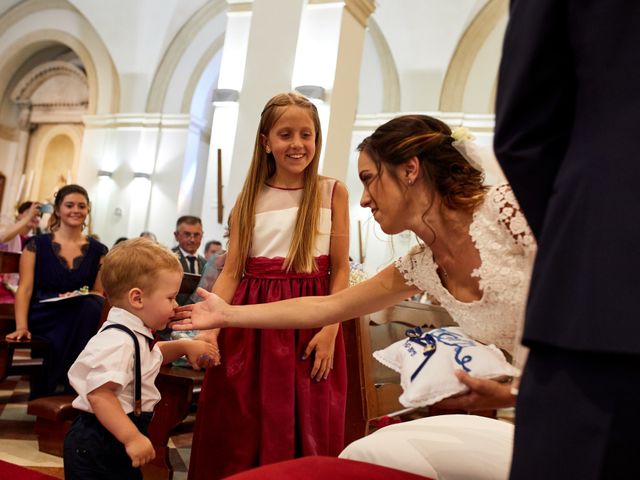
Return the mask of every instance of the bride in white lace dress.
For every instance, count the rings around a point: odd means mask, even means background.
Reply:
[[[535,242],[508,184],[485,188],[483,172],[474,161],[462,153],[468,140],[453,137],[450,128],[439,120],[423,115],[406,115],[394,119],[381,126],[359,146],[359,176],[365,187],[360,205],[369,209],[384,232],[390,235],[411,229],[424,243],[370,279],[353,287],[325,297],[307,297],[256,306],[230,306],[211,293],[205,301],[187,309],[176,318],[191,316],[174,324],[175,329],[201,329],[231,326],[241,327],[298,328],[324,325],[378,311],[426,290],[432,299],[441,304],[468,335],[481,342],[495,344],[515,357],[536,247]],[[387,427],[350,445],[340,456],[380,464],[436,478],[507,478],[510,463],[513,428],[510,424],[471,415],[447,415],[427,418]],[[469,393],[437,403],[444,408],[481,409],[513,406],[516,400],[510,385],[473,377],[461,372],[458,378],[469,387]]]

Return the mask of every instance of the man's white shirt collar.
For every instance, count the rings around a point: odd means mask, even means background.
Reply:
[[[197,252],[193,254],[191,254],[187,252],[180,247],[178,247],[181,253],[185,259],[191,256],[195,257],[197,260],[198,255]]]

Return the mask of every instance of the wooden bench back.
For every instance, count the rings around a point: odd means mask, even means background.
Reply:
[[[347,420],[345,440],[347,444],[369,433],[371,421],[384,416],[393,416],[409,411],[399,403],[398,399],[402,392],[399,374],[376,361],[372,355],[374,351],[382,349],[403,338],[407,329],[418,326],[428,329],[454,325],[453,320],[444,308],[411,301],[405,301],[394,306],[343,324],[347,354],[347,363],[349,382],[347,409]]]
[[[15,360],[14,356],[17,349],[25,351],[38,350],[42,353],[49,346],[46,341],[33,339],[28,341],[11,341],[5,339],[5,335],[15,331],[15,311],[13,302],[12,303],[0,304],[0,381],[2,381],[9,375],[26,375],[30,376],[39,373],[42,363],[42,358],[30,358],[26,356]],[[0,274],[15,273],[19,273],[20,253],[0,251]]]

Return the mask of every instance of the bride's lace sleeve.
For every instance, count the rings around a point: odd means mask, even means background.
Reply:
[[[531,230],[512,190],[508,184],[497,186],[493,197],[493,201],[498,211],[498,219],[507,229],[513,238],[516,244],[522,247],[528,255],[536,252],[536,244],[535,239]]]
[[[404,277],[407,285],[413,285],[424,291],[428,282],[428,274],[429,270],[426,261],[429,255],[426,255],[427,250],[424,246],[418,245],[412,248],[409,252],[402,257],[396,260],[394,264],[397,269]]]
[[[529,280],[534,258],[537,248],[536,241],[523,213],[511,188],[508,184],[496,186],[493,197],[493,201],[498,213],[498,220],[507,230],[517,246],[521,247],[527,260],[529,276],[527,280]],[[515,346],[513,354],[513,364],[522,371],[528,355],[528,348],[522,345],[521,342],[524,325],[524,310],[526,302],[524,302],[522,306],[523,311],[516,326],[515,339]],[[515,379],[512,388],[512,393],[516,395],[519,387],[519,379]]]

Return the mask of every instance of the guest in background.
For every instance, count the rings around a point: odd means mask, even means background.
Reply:
[[[197,293],[197,288],[202,288],[208,291],[212,291],[214,285],[223,269],[227,255],[227,251],[220,251],[211,256],[205,265],[202,275],[196,290],[191,295],[188,303],[196,303],[203,300]],[[171,340],[183,339],[187,338],[194,339],[202,338],[206,341],[210,341],[209,336],[205,335],[199,338],[200,332],[197,330],[172,331],[171,329],[166,329],[161,332],[161,336],[166,336],[167,332]],[[175,366],[189,367],[190,365],[185,359],[179,358],[172,363]],[[219,357],[214,362],[215,365],[219,365]],[[217,342],[214,346],[218,352]]]
[[[202,288],[208,291],[212,291],[215,282],[223,270],[227,255],[227,251],[222,251],[212,254],[205,265],[203,273],[197,288]],[[197,295],[197,291],[190,296],[191,302],[189,303],[195,303],[203,299]]]
[[[18,207],[16,221],[13,225],[6,225],[0,226],[0,251],[21,252],[25,242],[31,234],[37,231],[41,217],[40,206],[40,202],[34,202],[28,201],[23,203]]]
[[[220,253],[224,252],[221,241],[216,240],[212,240],[205,243],[204,256],[207,261],[208,261],[212,255],[216,253]]]
[[[97,330],[103,304],[102,289],[99,273],[99,269],[107,247],[83,233],[90,208],[89,196],[82,186],[71,184],[63,187],[57,192],[54,202],[54,210],[49,220],[50,233],[33,237],[27,242],[20,261],[20,279],[15,305],[16,331],[8,335],[7,339],[28,339],[32,337],[47,340],[50,346],[44,358],[44,373],[32,386],[31,399],[59,393],[59,386],[66,393],[74,392],[68,384],[67,371],[77,356]],[[84,288],[99,295],[77,294]],[[50,301],[61,297],[70,297],[60,301]]]
[[[117,245],[118,244],[127,240],[127,237],[120,237],[115,241],[113,246]]]
[[[155,234],[149,231],[142,231],[139,237],[146,238],[152,241],[157,242],[157,238]]]
[[[18,207],[18,211],[15,224],[0,226],[0,251],[19,253],[21,252],[26,241],[31,233],[37,231],[41,217],[40,206],[38,202],[27,201],[23,203]],[[5,274],[0,274],[0,303],[14,303],[14,296],[18,286],[19,276],[17,273],[9,273]]]
[[[203,271],[206,262],[205,258],[197,254],[197,252],[201,244],[203,233],[201,218],[195,216],[187,215],[180,217],[177,221],[174,235],[178,245],[171,250],[178,255],[178,258],[183,268],[184,272],[201,275]],[[190,303],[189,298],[192,293],[183,293],[178,295],[177,299],[178,305],[184,305]]]
[[[220,249],[211,255],[208,259],[203,270],[202,276],[196,289],[191,295],[188,303],[196,303],[203,300],[197,293],[197,288],[202,288],[208,291],[212,291],[215,283],[223,269],[226,259],[228,253],[224,250]],[[170,336],[172,340],[188,338],[197,338],[200,333],[198,330],[185,330],[181,331],[171,331]],[[173,362],[173,366],[182,366],[187,367],[190,365],[185,360],[180,358]],[[202,338],[208,341],[210,340],[208,335],[203,335]],[[214,361],[215,366],[220,363],[219,358]],[[227,227],[225,235],[225,239],[229,236]],[[217,351],[217,342],[215,346]],[[211,241],[206,244],[209,245]]]

